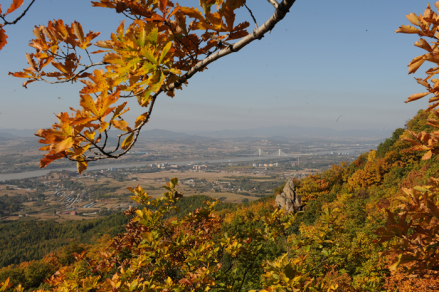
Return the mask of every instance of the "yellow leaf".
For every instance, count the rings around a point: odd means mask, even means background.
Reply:
[[[416,34],[420,33],[422,32],[418,29],[414,27],[407,25],[402,25],[399,29],[394,32],[399,33]]]
[[[121,120],[112,120],[111,123],[114,127],[118,129],[123,131],[127,131],[127,128],[129,124],[128,123],[128,122]]]
[[[106,122],[102,122],[101,125],[101,127],[99,129],[99,133],[101,133],[106,130],[109,125],[110,124]]]
[[[85,95],[81,95],[80,100],[80,105],[86,110],[91,112],[95,115],[99,114],[97,112],[96,106],[91,96],[87,94],[83,94]]]
[[[159,60],[159,62],[161,65],[165,57],[171,48],[172,47],[172,43],[170,42],[168,42],[165,47],[164,47]]]
[[[430,45],[427,41],[421,38],[418,42],[415,43],[415,46],[417,46],[426,50],[429,52],[432,52],[433,50]]]
[[[409,67],[409,74],[415,73],[419,68],[425,61],[426,60],[422,57],[424,56],[420,56],[412,60],[408,67]]]
[[[412,13],[406,16],[406,18],[414,25],[415,25],[419,26],[420,24],[418,16],[414,13]]]
[[[55,153],[58,153],[67,149],[71,148],[73,145],[73,141],[72,137],[68,137],[68,138],[56,144],[55,149]]]
[[[79,173],[81,173],[85,170],[87,169],[87,162],[85,161],[77,161],[77,168]]]
[[[420,99],[428,95],[429,94],[431,93],[427,92],[425,93],[420,93],[414,94],[410,96],[409,97],[405,102],[406,103]]]
[[[145,47],[141,50],[141,54],[145,57],[152,63],[156,65],[158,65],[158,63],[155,57],[154,56],[153,51],[146,47]]]
[[[120,105],[115,109],[114,114],[112,118],[112,120],[120,116],[129,110],[129,108],[128,108],[125,110],[123,110],[127,103],[128,102],[124,102],[124,103]]]
[[[91,145],[92,144],[89,144],[83,147],[79,147],[74,149],[74,150],[71,154],[71,158],[75,159],[81,156],[88,150]]]
[[[123,142],[121,148],[124,150],[128,149],[131,144],[132,144],[134,136],[134,133],[131,133]]]
[[[143,217],[143,212],[140,210],[136,210],[136,214],[140,217]]]
[[[75,21],[74,20],[73,26],[75,35],[76,35],[81,43],[85,42],[84,41],[84,35],[83,30],[81,24]]]
[[[138,102],[140,106],[144,107],[149,105],[151,91],[149,90],[137,96]]]
[[[139,116],[138,117],[135,122],[135,126],[136,128],[147,118],[148,114],[149,113],[145,113]]]
[[[30,54],[26,53],[25,55],[28,63],[34,71],[35,69],[36,71],[36,66],[35,62]]]

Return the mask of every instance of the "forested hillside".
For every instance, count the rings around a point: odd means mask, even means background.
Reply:
[[[25,222],[21,221],[2,221],[0,224],[0,245],[2,249],[0,256],[0,268],[13,264],[19,264],[23,262],[34,260],[40,260],[46,255],[59,249],[60,247],[68,245],[73,242],[84,244],[91,244],[104,235],[109,235],[113,237],[124,230],[124,225],[129,222],[129,217],[122,213],[118,213],[104,218],[90,220],[74,221],[70,221],[59,223],[52,220],[44,221],[39,221],[29,220]],[[183,198],[177,204],[181,211],[177,216],[181,216],[202,206],[204,201],[213,201],[210,197],[199,195],[200,196],[187,197]],[[231,207],[231,204],[221,203],[222,208]]]
[[[426,184],[439,173],[439,164],[434,160],[422,160],[422,154],[412,151],[410,143],[400,139],[412,131],[433,131],[427,120],[433,115],[421,110],[417,116],[408,122],[405,129],[398,129],[374,151],[362,154],[353,162],[334,166],[328,170],[294,182],[305,206],[303,212],[286,215],[274,208],[274,195],[253,202],[239,205],[224,204],[216,205],[207,196],[181,197],[175,179],[166,186],[169,192],[160,200],[151,200],[140,188],[133,190],[135,200],[147,208],[128,211],[132,218],[124,233],[111,239],[107,236],[97,240],[101,234],[107,233],[113,236],[130,217],[121,214],[94,221],[62,223],[44,222],[8,223],[2,225],[1,244],[7,247],[3,264],[17,264],[22,259],[41,259],[45,253],[71,240],[75,241],[40,260],[13,265],[0,269],[0,283],[9,277],[14,284],[21,283],[25,289],[50,286],[41,280],[60,269],[64,276],[53,277],[50,284],[60,288],[86,276],[93,278],[98,289],[109,289],[111,283],[100,279],[117,276],[112,271],[117,264],[134,274],[122,274],[115,279],[123,285],[134,285],[137,273],[141,270],[156,282],[164,276],[170,280],[163,282],[176,291],[188,284],[214,288],[219,291],[246,291],[272,287],[292,286],[305,291],[396,291],[434,291],[439,288],[435,272],[436,263],[413,278],[403,273],[412,267],[409,260],[396,262],[404,267],[395,271],[395,255],[390,252],[395,241],[387,241],[388,233],[383,232],[389,212],[398,207],[404,188],[408,189]],[[77,252],[77,262],[73,260],[72,252]],[[192,280],[185,273],[192,273]],[[72,274],[64,274],[68,271],[76,271]],[[275,192],[283,190],[281,185]],[[277,291],[271,288],[264,291]],[[202,208],[204,199],[207,204]]]

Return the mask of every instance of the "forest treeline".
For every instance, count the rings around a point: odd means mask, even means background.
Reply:
[[[124,226],[129,222],[129,217],[120,212],[106,217],[88,220],[75,221],[75,220],[58,223],[54,220],[38,221],[32,220],[24,221],[0,221],[0,245],[2,250],[0,256],[0,268],[15,264],[41,259],[46,255],[61,249],[63,247],[72,243],[79,244],[91,244],[104,235],[108,235],[112,237],[124,231]],[[182,198],[177,204],[181,211],[178,215],[180,216],[201,207],[204,201],[213,201],[210,197],[200,195],[196,196]],[[4,202],[9,203],[12,209],[16,200],[12,201],[7,198],[0,199],[0,205]],[[222,203],[221,208],[232,208],[232,204]],[[0,276],[0,282],[6,278]],[[9,198],[16,198],[17,196]]]
[[[0,225],[0,245],[7,247],[2,255],[1,283],[8,278],[14,285],[21,284],[24,289],[46,289],[71,285],[73,281],[94,279],[97,291],[104,291],[113,285],[107,278],[121,285],[140,285],[136,273],[143,272],[159,291],[188,291],[186,285],[202,288],[208,286],[215,291],[245,291],[265,289],[260,291],[282,291],[272,287],[295,287],[301,291],[434,291],[439,289],[435,262],[423,269],[416,268],[412,262],[392,253],[392,249],[400,239],[391,236],[384,230],[390,226],[388,213],[398,209],[403,189],[409,189],[428,184],[430,177],[438,176],[439,164],[434,160],[422,160],[422,154],[412,151],[410,143],[400,139],[410,131],[433,131],[427,123],[432,114],[422,110],[402,128],[398,129],[375,150],[362,154],[353,162],[334,165],[328,170],[294,182],[305,206],[303,213],[285,215],[274,208],[274,195],[265,197],[253,202],[238,205],[218,203],[205,196],[182,197],[177,188],[177,181],[173,180],[165,187],[169,190],[161,200],[151,200],[141,188],[132,190],[139,207],[129,211],[127,215],[118,214],[102,219],[58,224],[52,221],[10,222]],[[57,270],[64,276],[52,276]],[[397,213],[391,213],[394,221],[398,218]],[[273,191],[281,193],[281,185]],[[144,291],[139,287],[128,291]],[[128,276],[119,271],[131,271]],[[411,234],[418,227],[412,225]],[[121,226],[132,218],[126,227]],[[51,276],[53,280],[42,282]],[[438,257],[434,252],[430,257]]]

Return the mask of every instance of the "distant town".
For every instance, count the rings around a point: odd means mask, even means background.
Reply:
[[[9,139],[0,142],[0,220],[47,220],[51,219],[61,222],[67,220],[83,220],[107,215],[125,210],[135,205],[127,188],[140,184],[152,197],[157,196],[164,192],[163,185],[172,178],[178,177],[180,191],[187,196],[202,194],[223,201],[234,203],[248,202],[270,194],[288,178],[298,179],[328,168],[343,161],[352,161],[361,153],[377,147],[379,141],[348,141],[336,143],[332,141],[296,141],[284,139],[264,139],[252,138],[230,139],[188,138],[171,139],[162,137],[151,141],[139,141],[134,149],[123,159],[117,161],[109,160],[99,164],[90,163],[89,169],[80,175],[76,172],[74,164],[67,161],[56,162],[46,170],[39,170],[38,165],[41,154],[36,151],[35,143],[27,138]]]

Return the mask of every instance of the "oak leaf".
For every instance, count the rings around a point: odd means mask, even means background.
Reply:
[[[414,94],[410,96],[409,97],[405,102],[406,103],[420,99],[428,95],[429,94],[431,93],[428,92],[424,92],[426,93],[420,93]]]
[[[4,30],[2,25],[0,25],[0,50],[7,44],[7,40],[8,36],[6,35],[5,30]]]
[[[128,122],[121,120],[112,120],[111,123],[114,127],[118,129],[123,131],[127,131],[127,128],[129,124],[128,123]]]
[[[7,13],[5,14],[7,14],[11,13],[17,9],[23,4],[24,0],[13,0],[13,2],[7,11]]]
[[[134,135],[134,133],[131,133],[123,142],[121,146],[122,149],[125,150],[129,148],[133,141]]]
[[[394,32],[399,33],[416,34],[420,33],[422,32],[418,29],[412,26],[406,25],[402,25],[399,29]]]

